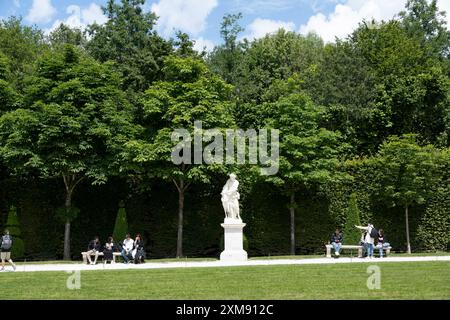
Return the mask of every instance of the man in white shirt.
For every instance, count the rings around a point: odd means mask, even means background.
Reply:
[[[134,247],[134,241],[131,237],[129,233],[128,235],[127,233],[126,238],[123,242],[122,250],[121,255],[123,257],[125,265],[126,264],[128,264],[130,260],[131,258],[132,260],[132,251]]]
[[[374,247],[374,243],[375,239],[372,237],[371,236],[371,232],[374,227],[371,223],[370,224],[369,222],[367,227],[359,226],[354,225],[357,228],[365,231],[365,234],[364,241],[367,252],[367,256],[370,258],[373,258]]]

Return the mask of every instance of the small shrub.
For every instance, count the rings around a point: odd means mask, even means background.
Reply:
[[[13,258],[23,258],[25,251],[25,247],[24,242],[22,238],[20,223],[18,217],[16,207],[11,206],[8,216],[6,227],[5,229],[8,229],[13,240],[13,246],[11,252]]]
[[[119,204],[119,208],[115,223],[113,234],[114,241],[117,243],[122,241],[125,237],[125,235],[129,232],[128,229],[128,224],[127,219],[126,212],[123,201],[122,200]]]

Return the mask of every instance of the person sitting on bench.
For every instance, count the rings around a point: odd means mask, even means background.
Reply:
[[[95,239],[89,242],[87,253],[87,258],[89,262],[90,265],[94,265],[98,262],[97,261],[101,247],[101,246],[98,235],[94,238]],[[95,256],[94,262],[92,262],[91,258],[91,254],[94,254]]]
[[[389,248],[390,246],[390,245],[386,240],[385,234],[383,229],[379,229],[378,234],[378,239],[377,248],[379,249],[380,257],[381,258],[383,258],[383,253],[385,248]]]
[[[132,253],[134,246],[134,240],[132,239],[131,238],[130,234],[128,234],[127,233],[126,238],[123,242],[122,250],[121,255],[123,257],[125,265],[126,263],[127,265],[130,261],[130,259],[133,259],[132,254]]]
[[[109,262],[108,261],[111,263],[114,259],[113,254],[116,249],[114,243],[114,241],[112,237],[109,237],[107,243],[105,244],[103,254],[104,252],[104,258],[105,262]]]
[[[336,229],[334,234],[331,237],[330,242],[333,247],[335,251],[335,255],[337,258],[340,254],[341,248],[342,246],[343,236],[339,229]]]
[[[145,262],[145,258],[144,243],[140,234],[137,234],[136,237],[134,244],[135,247],[134,248],[132,256],[133,256],[135,264],[143,263]]]

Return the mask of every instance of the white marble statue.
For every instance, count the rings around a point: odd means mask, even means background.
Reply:
[[[239,183],[236,179],[236,175],[232,173],[229,177],[231,177],[227,181],[221,193],[222,197],[222,202],[225,213],[225,218],[239,220],[241,220],[239,206],[239,202],[240,196],[238,190]]]

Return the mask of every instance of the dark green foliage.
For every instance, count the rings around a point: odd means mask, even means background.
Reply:
[[[59,207],[55,212],[55,216],[62,222],[64,223],[69,220],[69,221],[73,221],[74,220],[79,216],[80,210],[79,208],[72,206],[68,207],[62,206],[64,207]]]
[[[359,244],[360,239],[361,237],[361,233],[359,229],[355,228],[355,225],[359,226],[361,225],[360,216],[359,210],[357,202],[357,197],[355,193],[351,193],[348,203],[347,218],[345,223],[344,232],[344,243],[352,245],[353,244]]]
[[[72,28],[62,23],[49,35],[49,40],[52,46],[56,47],[62,45],[68,44],[80,47],[84,47],[87,43],[87,39],[81,30],[76,28]]]
[[[221,26],[221,34],[224,44],[220,46],[216,46],[211,54],[210,53],[207,60],[211,69],[222,77],[227,83],[235,84],[238,79],[237,74],[239,65],[243,56],[243,53],[245,44],[239,43],[237,40],[238,34],[245,30],[239,25],[238,21],[242,18],[242,13],[237,14],[231,14],[224,16]]]
[[[13,87],[18,88],[23,88],[24,85],[23,81],[25,76],[30,75],[34,70],[34,63],[38,57],[42,55],[48,48],[44,41],[44,33],[35,27],[25,26],[20,18],[12,17],[4,20],[0,20],[0,53],[3,53],[10,61],[10,67],[11,75],[10,80]]]
[[[103,25],[94,24],[89,26],[88,33],[92,38],[87,45],[87,49],[92,56],[102,62],[111,61],[115,62],[114,67],[122,74],[122,84],[125,89],[131,89],[135,91],[142,91],[148,88],[151,83],[160,78],[164,58],[173,51],[170,42],[166,41],[162,38],[153,30],[157,19],[156,15],[152,12],[145,12],[143,8],[144,0],[122,0],[120,1],[109,0],[103,10],[109,20]]]
[[[239,76],[236,85],[239,90],[239,98],[246,102],[252,102],[258,104],[262,102],[266,90],[277,80],[287,80],[296,73],[302,76],[315,67],[321,57],[323,44],[322,40],[317,36],[312,34],[304,36],[291,32],[281,30],[275,34],[269,35],[254,41],[242,58],[239,67]]]
[[[12,80],[12,75],[10,67],[10,61],[7,56],[0,52],[0,117],[4,113],[8,111],[12,111],[19,106],[19,96],[14,88],[11,84]]]
[[[428,1],[424,0],[408,0],[406,6],[407,10],[400,13],[400,17],[402,18],[402,23],[410,35],[419,39],[426,52],[432,57],[445,58],[450,54],[450,32],[447,28],[446,17],[449,13],[444,13],[440,12],[437,4],[437,0]]]
[[[22,236],[21,227],[17,213],[17,210],[15,206],[11,206],[9,211],[8,218],[5,229],[8,229],[13,240],[13,245],[11,253],[13,257],[18,259],[23,258],[25,250],[24,240]]]
[[[119,208],[115,222],[113,234],[113,238],[116,243],[121,243],[123,239],[125,239],[126,234],[129,233],[129,229],[127,220],[126,209],[125,209],[123,201],[122,200],[119,204]]]

